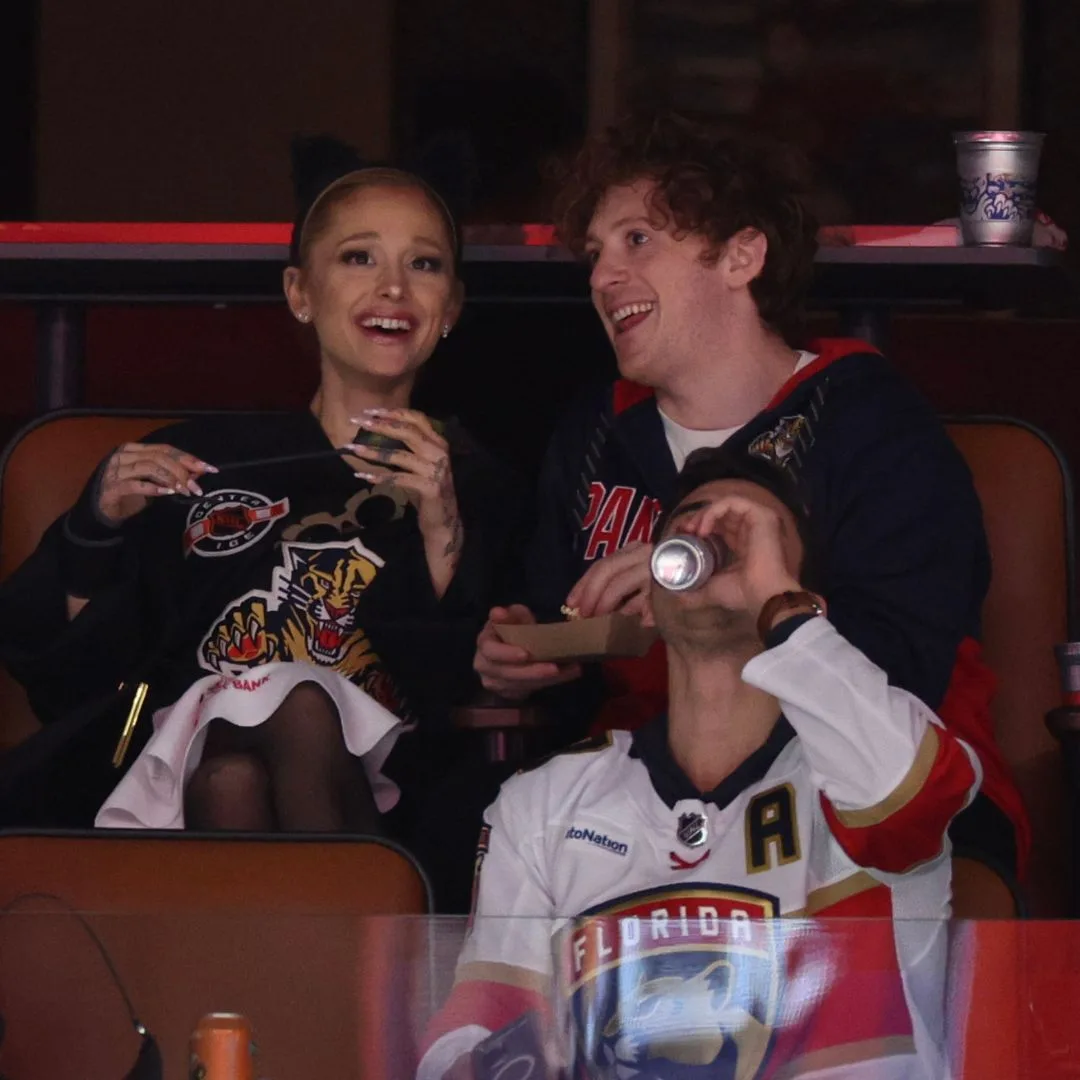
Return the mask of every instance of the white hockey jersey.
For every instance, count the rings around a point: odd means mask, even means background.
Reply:
[[[420,1072],[422,1080],[439,1079],[456,1058],[527,1010],[554,1007],[577,1076],[719,1080],[803,1076],[944,1077],[942,1046],[945,922],[950,912],[949,820],[974,796],[979,776],[977,759],[914,696],[890,686],[883,672],[818,617],[746,665],[743,680],[779,698],[783,712],[768,740],[711,793],[698,793],[669,754],[666,721],[586,742],[507,782],[488,815],[478,859],[474,916],[451,997],[433,1025]],[[878,919],[857,924],[784,922],[798,916]]]

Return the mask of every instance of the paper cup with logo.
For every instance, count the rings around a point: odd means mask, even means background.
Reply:
[[[954,134],[960,190],[960,222],[964,243],[968,245],[1008,245],[1029,246],[1032,241],[1036,210],[1036,193],[1040,158],[1044,134],[1021,131],[973,131]]]

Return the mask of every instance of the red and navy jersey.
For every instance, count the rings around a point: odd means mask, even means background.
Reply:
[[[984,859],[1007,875],[1023,863],[1029,839],[1021,800],[994,741],[989,708],[995,680],[980,658],[980,617],[990,578],[990,562],[980,506],[967,466],[930,406],[880,354],[859,340],[828,340],[812,343],[818,358],[795,374],[762,411],[728,439],[727,445],[745,448],[784,467],[797,481],[811,518],[817,575],[836,628],[889,674],[890,679],[926,702],[978,752],[984,768],[983,796],[953,825],[956,850]],[[583,396],[568,412],[549,447],[542,475],[537,529],[528,556],[528,601],[541,619],[556,619],[568,592],[592,562],[632,541],[649,539],[660,507],[672,498],[677,474],[652,390],[622,380]],[[558,708],[571,718],[568,734],[600,717],[599,726],[635,727],[666,707],[664,652],[659,646],[644,660],[617,661],[604,665],[604,683],[556,693]]]
[[[696,790],[669,752],[667,720],[656,720],[634,732],[611,731],[509,780],[485,819],[474,918],[460,957],[454,991],[430,1030],[421,1080],[437,1080],[458,1057],[527,1010],[566,1017],[575,1075],[672,1080],[793,1076],[938,1077],[942,1072],[946,922],[951,911],[948,823],[972,798],[981,774],[975,752],[949,733],[923,703],[897,687],[824,618],[807,620],[743,668],[743,681],[775,697],[784,711],[766,741],[709,793]],[[809,917],[824,920],[819,926],[788,921]],[[828,919],[857,920],[830,929]]]

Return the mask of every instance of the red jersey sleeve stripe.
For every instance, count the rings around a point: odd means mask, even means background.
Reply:
[[[963,744],[939,729],[929,728],[912,768],[893,794],[874,807],[855,811],[839,811],[821,794],[822,807],[832,834],[844,850],[858,865],[890,873],[903,873],[940,855],[949,823],[970,799],[977,780],[977,773]],[[926,768],[926,747],[933,747],[935,752]]]

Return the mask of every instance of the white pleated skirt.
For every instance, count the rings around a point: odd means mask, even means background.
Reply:
[[[183,829],[183,792],[201,758],[209,721],[219,718],[242,727],[255,727],[269,718],[292,688],[305,681],[319,684],[337,706],[347,750],[362,760],[380,813],[390,810],[400,797],[399,789],[380,772],[402,728],[400,720],[366,693],[334,671],[303,662],[289,661],[258,666],[242,677],[210,675],[195,682],[175,704],[158,710],[153,717],[154,735],[97,813],[95,826],[109,828]]]

